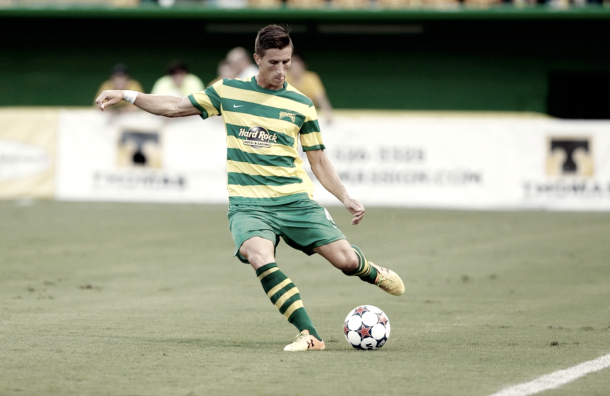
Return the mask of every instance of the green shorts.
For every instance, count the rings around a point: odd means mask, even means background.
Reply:
[[[314,248],[342,239],[347,238],[333,221],[328,211],[313,200],[303,200],[282,205],[266,206],[242,205],[230,205],[228,215],[230,228],[236,247],[235,255],[244,263],[249,263],[239,252],[241,245],[247,240],[256,236],[269,240],[277,247],[281,237],[288,245],[309,255],[314,253]]]

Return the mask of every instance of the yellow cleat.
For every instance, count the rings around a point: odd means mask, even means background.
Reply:
[[[405,290],[404,284],[400,277],[393,271],[372,263],[369,261],[370,265],[377,270],[377,277],[374,283],[378,286],[383,290],[388,293],[395,296],[399,296],[403,294]]]
[[[310,335],[308,330],[303,330],[296,338],[294,342],[288,345],[284,349],[284,351],[297,351],[318,350],[322,350],[326,348],[324,342],[317,339],[314,336]]]

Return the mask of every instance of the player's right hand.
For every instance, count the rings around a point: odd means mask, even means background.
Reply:
[[[108,107],[116,104],[120,102],[124,97],[124,90],[104,90],[98,97],[95,101],[96,104],[100,109],[102,111]]]
[[[365,213],[365,209],[362,203],[358,200],[351,198],[347,198],[343,203],[347,210],[354,215],[351,222],[352,225],[358,225],[363,218]]]

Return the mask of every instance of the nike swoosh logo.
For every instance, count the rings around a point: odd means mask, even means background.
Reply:
[[[240,106],[236,105],[233,105],[234,109],[235,108],[243,107],[245,105],[238,105]]]

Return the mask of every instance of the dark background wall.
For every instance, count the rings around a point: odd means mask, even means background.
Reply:
[[[573,109],[568,102],[586,103],[595,100],[598,105],[597,118],[610,118],[610,95],[601,92],[610,74],[610,52],[607,47],[610,34],[610,12],[570,13],[557,17],[548,12],[517,13],[513,12],[391,12],[300,12],[276,10],[267,12],[184,10],[180,12],[111,12],[104,9],[76,12],[0,12],[0,34],[4,37],[0,54],[0,106],[90,106],[99,84],[108,77],[111,66],[118,62],[126,63],[147,92],[171,59],[183,59],[206,83],[215,77],[217,64],[232,47],[240,45],[252,50],[257,29],[270,22],[292,26],[295,49],[305,55],[311,69],[320,73],[335,108],[356,109],[531,111],[562,116],[565,107]]]

